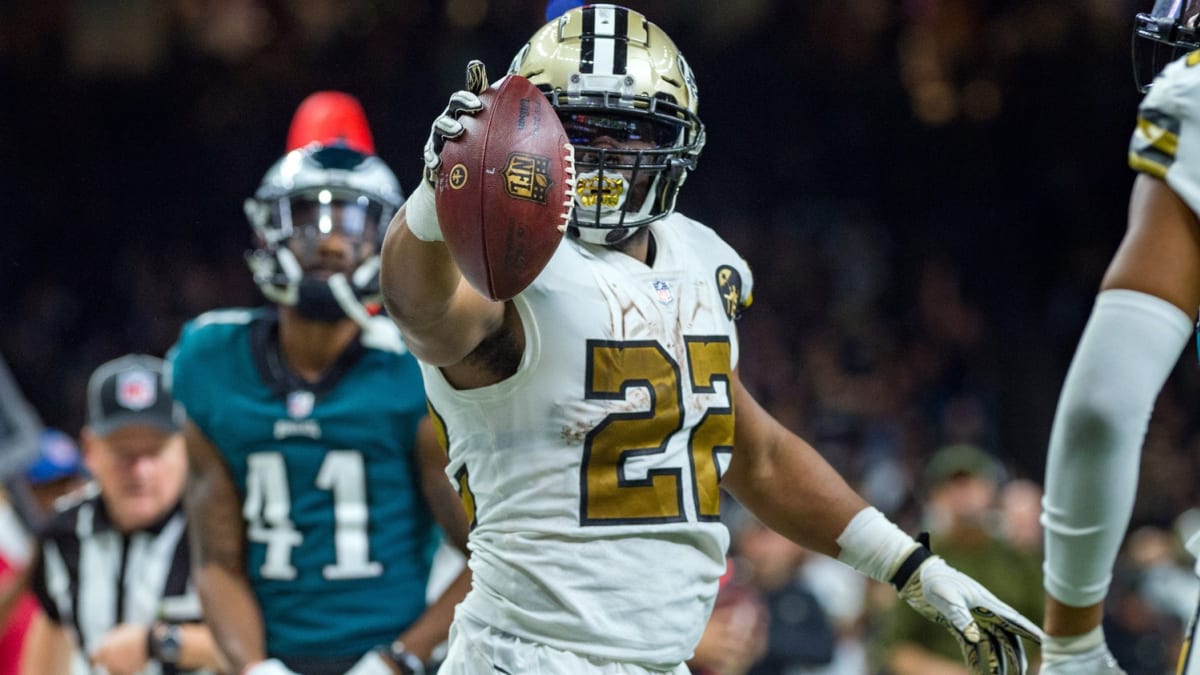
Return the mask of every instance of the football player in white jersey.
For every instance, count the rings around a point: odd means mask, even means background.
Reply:
[[[1046,599],[1043,675],[1117,675],[1123,673],[1107,647],[1101,625],[1103,604],[1112,576],[1112,568],[1131,517],[1137,486],[1140,450],[1156,398],[1193,333],[1200,296],[1200,112],[1200,51],[1177,57],[1200,46],[1196,28],[1200,0],[1158,0],[1151,13],[1136,17],[1135,68],[1142,92],[1161,64],[1174,58],[1156,78],[1142,102],[1130,146],[1129,163],[1138,173],[1131,191],[1127,231],[1102,280],[1100,290],[1063,385],[1050,438],[1042,519],[1045,530],[1044,582]],[[1200,660],[1186,646],[1178,665],[1181,675],[1200,675]],[[1197,553],[1197,538],[1188,547]]]
[[[635,11],[611,5],[590,5],[568,11],[539,30],[514,59],[509,71],[531,79],[555,107],[576,152],[576,205],[566,238],[537,280],[509,302],[490,301],[466,284],[442,240],[431,185],[422,183],[384,241],[382,283],[389,309],[423,366],[427,396],[449,450],[449,467],[473,525],[470,539],[473,590],[458,608],[443,673],[682,673],[712,609],[729,537],[719,518],[720,488],[725,488],[770,526],[808,548],[837,557],[875,579],[892,582],[918,611],[959,635],[973,673],[1022,673],[1025,661],[1019,635],[1037,638],[1038,629],[970,578],[952,569],[862,500],[812,447],[774,420],[741,385],[737,371],[739,345],[734,320],[751,301],[752,277],[744,260],[712,230],[674,211],[676,196],[704,146],[694,75],[668,35]],[[480,64],[471,64],[467,90],[455,93],[425,146],[427,176],[439,166],[438,151],[463,131],[457,117],[483,109],[477,94],[488,86]]]

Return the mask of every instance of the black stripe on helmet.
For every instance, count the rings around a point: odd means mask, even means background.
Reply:
[[[613,65],[613,74],[625,74],[627,69],[628,35],[628,10],[619,6],[615,12],[615,19]]]
[[[582,34],[580,56],[580,73],[594,73],[595,45],[595,8],[591,6],[585,6],[582,11]]]

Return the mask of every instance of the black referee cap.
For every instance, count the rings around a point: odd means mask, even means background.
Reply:
[[[180,430],[180,426],[175,403],[169,392],[163,385],[164,360],[152,356],[137,354],[130,354],[102,364],[93,373],[88,382],[87,412],[88,426],[94,433],[103,436],[131,424],[141,424],[158,428],[169,433]]]

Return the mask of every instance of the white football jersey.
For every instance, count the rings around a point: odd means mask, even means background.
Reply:
[[[1164,180],[1188,205],[1194,212],[1200,213],[1200,51],[1195,51],[1172,62],[1157,76],[1149,92],[1140,104],[1137,125],[1130,142],[1129,163],[1132,168]]]
[[[725,561],[729,533],[719,520],[719,479],[728,466],[733,444],[733,414],[729,376],[737,362],[738,348],[734,320],[751,299],[752,278],[746,263],[711,229],[675,213],[651,226],[658,249],[652,268],[617,250],[566,239],[534,283],[514,299],[525,329],[526,346],[518,372],[499,384],[472,390],[453,390],[437,369],[422,364],[432,411],[450,451],[448,473],[457,485],[473,525],[470,542],[474,589],[460,608],[479,621],[522,638],[598,658],[671,668],[689,657],[707,622]]]

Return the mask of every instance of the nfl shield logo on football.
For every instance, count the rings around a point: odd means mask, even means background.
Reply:
[[[659,280],[653,281],[653,286],[659,301],[664,304],[670,304],[673,300],[673,295],[670,287],[666,282]]]
[[[116,400],[119,405],[127,409],[136,411],[145,409],[153,406],[157,399],[157,385],[155,375],[147,370],[132,370],[118,374],[116,384]]]
[[[292,391],[287,397],[287,411],[289,416],[293,419],[301,419],[310,415],[314,407],[315,397],[313,393],[308,391]]]

